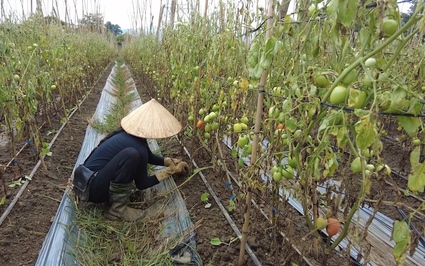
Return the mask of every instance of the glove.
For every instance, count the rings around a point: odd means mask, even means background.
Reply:
[[[180,163],[166,167],[163,169],[155,173],[155,175],[160,182],[172,175],[175,174],[179,177],[186,176],[189,172],[189,167],[187,163],[183,161],[180,162]]]
[[[173,170],[170,169],[170,167],[167,167],[163,168],[163,169],[156,172],[155,175],[160,183],[162,181],[165,179],[170,176],[174,173]]]
[[[190,168],[189,170],[189,166],[185,161],[181,161],[176,165],[170,166],[170,167],[176,176],[180,177],[187,176],[189,174]]]
[[[182,161],[181,159],[166,157],[164,159],[164,166],[169,167],[167,166],[176,165]]]

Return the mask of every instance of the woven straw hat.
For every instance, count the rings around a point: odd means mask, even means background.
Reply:
[[[154,99],[152,99],[135,109],[121,120],[121,127],[128,133],[138,137],[155,139],[156,138],[165,138],[170,137],[179,133],[182,127],[179,121],[164,107]]]

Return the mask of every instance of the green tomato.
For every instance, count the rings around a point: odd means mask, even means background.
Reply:
[[[319,75],[315,77],[313,82],[314,84],[315,85],[320,88],[324,88],[330,85],[330,83],[326,76],[324,75]]]
[[[352,162],[350,167],[353,173],[360,173],[362,170],[361,164],[361,160],[360,157],[356,157]]]
[[[198,114],[202,116],[203,115],[205,114],[205,110],[202,108],[201,108],[198,113]]]
[[[330,96],[330,102],[335,105],[341,104],[344,103],[347,95],[347,88],[343,86],[338,86],[334,88]]]
[[[245,147],[248,154],[251,154],[252,152],[252,144],[250,143],[248,143]]]
[[[273,173],[273,178],[275,182],[278,182],[282,180],[282,175],[280,171],[276,172]]]
[[[195,116],[191,115],[188,117],[188,121],[193,122],[194,121],[194,117]]]
[[[392,19],[387,19],[383,21],[382,25],[382,29],[384,33],[384,37],[389,37],[393,35],[397,30],[398,26],[398,22],[396,20]]]
[[[365,62],[365,66],[369,68],[373,67],[373,65],[374,67],[376,63],[376,59],[372,57],[370,58],[368,58]]]
[[[325,229],[327,225],[327,219],[325,219],[325,218],[321,216],[316,219],[315,224],[316,228],[320,230]]]
[[[240,136],[239,135],[238,142],[238,146],[241,148],[245,147],[248,144],[249,140],[248,136],[244,135]]]
[[[209,112],[211,113],[208,115],[211,119],[212,120],[216,118],[217,117],[217,113],[213,112]]]
[[[235,133],[239,133],[242,132],[242,125],[240,123],[236,123],[233,125],[233,129]]]
[[[417,146],[421,145],[421,141],[417,138],[413,139],[413,143],[416,147]]]
[[[210,133],[206,132],[204,134],[204,138],[207,139],[211,138],[210,137]]]
[[[294,134],[294,138],[298,138],[301,134],[303,132],[299,129],[295,131]]]
[[[376,167],[372,164],[366,164],[365,169],[371,171],[373,171],[375,168]]]
[[[212,108],[212,111],[217,112],[220,110],[220,106],[218,104],[214,104]]]
[[[313,4],[309,6],[308,10],[308,14],[310,17],[314,15],[314,14],[317,10],[317,8],[315,4]]]
[[[373,82],[372,78],[368,75],[365,74],[363,80],[363,85],[366,87],[371,87],[373,83]]]
[[[212,128],[212,130],[217,130],[219,126],[218,122],[213,122],[211,126]]]
[[[352,70],[343,78],[342,83],[347,86],[354,82],[354,81],[356,78],[357,74],[355,70]]]
[[[287,179],[292,179],[294,176],[294,171],[292,167],[288,165],[286,165],[282,167],[281,174]]]
[[[243,117],[240,119],[241,123],[248,124],[248,120],[249,121],[247,117]]]

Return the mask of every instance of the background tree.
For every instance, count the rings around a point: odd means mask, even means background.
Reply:
[[[86,28],[93,32],[97,32],[102,33],[103,31],[104,23],[104,19],[102,14],[101,13],[97,13],[93,14],[94,13],[90,13],[83,16],[85,17],[78,21],[80,22],[79,23],[80,27]]]
[[[122,30],[120,26],[117,24],[113,24],[109,21],[107,21],[105,25],[106,30],[107,30],[113,33],[115,37],[116,36],[122,34]]]

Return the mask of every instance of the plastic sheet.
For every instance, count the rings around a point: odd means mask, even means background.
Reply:
[[[74,200],[70,198],[71,193],[67,190],[64,194],[51,227],[44,241],[35,265],[76,265],[77,261],[72,252],[73,246],[71,239],[77,238],[78,229],[74,222],[76,209],[74,204]],[[164,230],[162,237],[167,238],[179,239],[183,237],[184,241],[179,245],[170,251],[171,257],[178,258],[190,256],[190,261],[191,265],[203,265],[196,251],[196,244],[194,226],[191,220],[183,199],[179,191],[175,190],[172,194],[171,199],[164,208],[164,216],[168,218],[163,221]],[[116,71],[117,65],[115,65],[110,74],[103,90],[96,110],[92,119],[103,122],[106,115],[115,103],[112,78],[114,77]],[[85,137],[77,160],[74,169],[85,160],[85,159],[104,136],[100,134],[89,125],[86,130]],[[168,178],[159,184],[151,188],[150,190],[162,193],[173,190],[177,186],[172,178]],[[131,77],[126,82],[132,89],[130,93],[134,93],[137,98],[132,104],[130,110],[134,109],[142,104],[133,80]],[[158,145],[155,140],[150,140],[149,144],[152,151],[159,150]],[[154,193],[145,193],[148,195]]]

